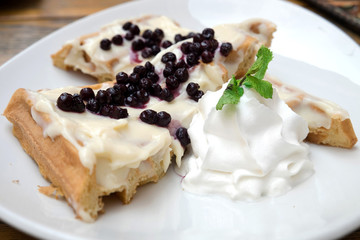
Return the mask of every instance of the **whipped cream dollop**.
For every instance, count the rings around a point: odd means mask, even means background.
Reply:
[[[313,174],[313,165],[308,156],[308,146],[303,142],[308,132],[307,122],[291,110],[279,97],[275,89],[272,99],[265,99],[252,89],[245,88],[244,94],[237,105],[225,105],[222,111],[217,111],[215,107],[227,84],[219,91],[213,92],[207,92],[199,102],[199,112],[194,118],[188,130],[192,144],[193,156],[183,163],[179,173],[186,175],[181,183],[185,191],[200,194],[219,194],[235,200],[241,200],[252,201],[265,196],[275,196],[282,195]]]

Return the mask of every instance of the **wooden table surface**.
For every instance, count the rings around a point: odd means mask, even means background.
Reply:
[[[55,30],[80,18],[109,7],[128,1],[129,0],[64,0],[60,1],[56,0],[0,0],[0,66],[12,57],[43,37],[49,34]],[[35,239],[8,225],[0,220],[0,239]],[[315,12],[326,18],[336,24],[360,45],[360,34],[343,27],[327,15],[322,13],[305,3],[298,0],[291,0],[289,1]],[[360,239],[360,228],[343,239],[350,240]]]

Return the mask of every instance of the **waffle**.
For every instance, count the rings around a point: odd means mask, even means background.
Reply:
[[[336,147],[351,148],[356,144],[357,140],[348,112],[335,103],[311,95],[293,86],[281,82],[273,78],[268,79],[277,90],[281,99],[285,101],[292,110],[307,120],[309,128],[309,132],[306,140],[312,143],[318,144],[322,144]]]
[[[114,80],[115,75],[121,71],[131,71],[135,66],[140,64],[144,61],[150,61],[154,56],[145,59],[141,56],[141,52],[133,52],[131,46],[131,42],[123,38],[123,44],[119,46],[112,45],[111,49],[108,51],[101,50],[98,43],[105,38],[111,39],[116,33],[125,36],[127,31],[122,28],[123,24],[129,21],[139,26],[141,33],[133,39],[139,39],[146,29],[153,30],[157,28],[164,29],[164,37],[161,42],[168,40],[174,42],[174,36],[177,34],[185,35],[191,31],[180,27],[177,23],[165,16],[160,16],[148,15],[137,18],[122,20],[117,20],[103,27],[97,32],[91,33],[69,41],[57,52],[52,55],[53,64],[62,69],[80,71],[97,79],[98,82],[102,82]]]

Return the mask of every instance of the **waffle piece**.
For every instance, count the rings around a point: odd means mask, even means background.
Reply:
[[[140,64],[145,60],[150,60],[154,57],[142,58],[142,51],[134,51],[132,48],[133,41],[139,39],[146,41],[142,36],[145,30],[149,30],[154,31],[157,27],[163,30],[164,36],[159,43],[159,50],[164,49],[161,45],[166,40],[170,41],[174,44],[174,38],[176,34],[187,35],[190,31],[180,27],[177,23],[165,16],[157,16],[149,15],[138,18],[123,20],[117,20],[103,27],[97,32],[82,36],[76,39],[67,42],[59,51],[52,55],[53,64],[58,67],[67,70],[79,70],[86,74],[95,77],[100,82],[110,81],[114,79],[115,74],[121,71],[131,71],[133,67]],[[102,39],[107,39],[111,40],[117,34],[121,35],[123,39],[121,45],[111,44],[109,50],[104,50],[100,48],[100,43]],[[124,30],[123,26],[127,21],[137,25],[140,30],[140,34],[134,35],[134,39],[128,40],[124,37],[130,30]],[[148,40],[149,46],[154,42]]]
[[[163,16],[146,16],[127,20],[118,20],[104,27],[98,32],[86,35],[67,42],[58,52],[52,55],[53,64],[58,67],[67,70],[79,70],[84,73],[94,77],[100,82],[110,81],[114,79],[116,74],[121,71],[130,72],[134,66],[141,64],[145,61],[150,61],[155,56],[151,56],[146,58],[142,57],[142,51],[134,51],[131,46],[132,42],[125,39],[125,34],[129,31],[122,28],[123,24],[129,21],[139,26],[140,30],[140,34],[133,39],[147,40],[141,37],[148,28],[153,31],[157,28],[163,29],[164,34],[164,38],[160,41],[158,46],[163,50],[163,43],[168,40],[175,44],[175,37],[178,33],[183,37],[188,36],[190,31],[180,27],[172,20]],[[220,25],[214,28],[221,40],[226,40],[237,37],[237,41],[245,41],[244,43],[238,44],[238,46],[249,51],[257,51],[257,47],[253,44],[254,40],[258,41],[262,45],[270,46],[273,32],[276,30],[276,26],[272,23],[263,19],[251,19],[242,23]],[[119,46],[111,44],[110,50],[104,50],[100,48],[100,41],[106,38],[110,39],[116,34],[120,34],[123,38],[123,44]],[[233,62],[236,57],[249,57],[242,62],[252,65],[252,54],[238,54],[234,51],[227,62]],[[246,72],[241,72],[242,69],[247,69],[248,66],[236,65],[239,69],[238,74],[242,75]],[[231,77],[226,75],[224,81]],[[234,73],[234,68],[230,70]]]
[[[151,97],[149,102],[145,103],[145,108],[154,110],[158,112],[165,111],[171,115],[172,120],[167,127],[160,127],[142,122],[139,118],[140,113],[144,110],[143,106],[129,107],[133,103],[128,102],[122,108],[128,109],[129,117],[122,119],[112,119],[101,115],[102,109],[95,114],[87,110],[82,113],[66,112],[59,109],[56,102],[60,94],[64,92],[71,94],[79,93],[81,88],[72,87],[50,90],[33,91],[20,89],[15,92],[4,114],[14,126],[14,134],[19,140],[24,149],[38,164],[42,175],[51,182],[53,186],[61,191],[77,216],[84,221],[94,221],[103,207],[102,197],[114,193],[118,194],[124,203],[129,203],[136,191],[137,187],[149,182],[155,182],[164,175],[173,157],[179,165],[184,152],[183,142],[176,132],[181,128],[187,128],[190,124],[192,117],[197,111],[197,98],[201,97],[201,93],[189,96],[186,89],[190,82],[199,84],[201,91],[216,90],[232,75],[238,75],[247,70],[254,60],[257,50],[263,43],[247,32],[242,30],[235,30],[238,32],[227,41],[233,44],[233,49],[227,57],[223,56],[219,51],[215,51],[213,60],[209,63],[205,63],[200,59],[198,64],[188,68],[189,79],[181,83],[177,89],[172,91],[174,99],[164,101],[164,95],[158,95]],[[158,84],[164,90],[168,85],[163,73],[166,65],[162,61],[162,56],[168,53],[174,53],[177,59],[187,59],[186,55],[180,50],[182,43],[193,40],[189,39],[182,42],[177,43],[158,54],[151,62],[155,69],[147,70],[157,73],[159,77]],[[90,86],[96,92],[114,87],[115,81]],[[269,24],[274,31],[274,25]],[[219,38],[215,32],[215,38]]]
[[[283,99],[292,110],[307,120],[309,128],[309,133],[306,140],[313,143],[345,148],[351,148],[356,144],[357,140],[348,112],[335,103],[311,95],[293,86],[281,82],[273,78],[268,78],[268,79],[278,91],[280,98]]]

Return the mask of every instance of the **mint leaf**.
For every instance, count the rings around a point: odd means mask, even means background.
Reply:
[[[239,102],[240,98],[243,94],[244,93],[244,89],[242,87],[236,86],[231,86],[231,88],[227,88],[219,100],[216,106],[216,110],[222,110],[223,106],[226,104],[236,104]]]
[[[267,98],[272,98],[273,92],[272,84],[270,82],[260,79],[257,78],[253,76],[247,76],[245,82],[244,80],[244,85],[249,88],[254,88],[262,97]]]
[[[264,46],[262,46],[259,50],[256,56],[257,56],[257,58],[253,65],[250,68],[246,74],[246,76],[253,75],[257,78],[259,79],[263,79],[265,75],[269,63],[273,58],[272,52],[267,48]]]
[[[252,88],[258,92],[262,97],[267,98],[272,98],[273,93],[273,89],[271,83],[263,80],[269,63],[273,58],[272,52],[263,45],[259,50],[257,54],[257,59],[249,69],[245,75],[243,79],[237,79],[233,76],[223,94],[220,98],[216,106],[216,110],[221,110],[225,104],[236,104],[240,101],[240,97],[244,94],[244,90],[242,86],[243,85],[248,88]]]

